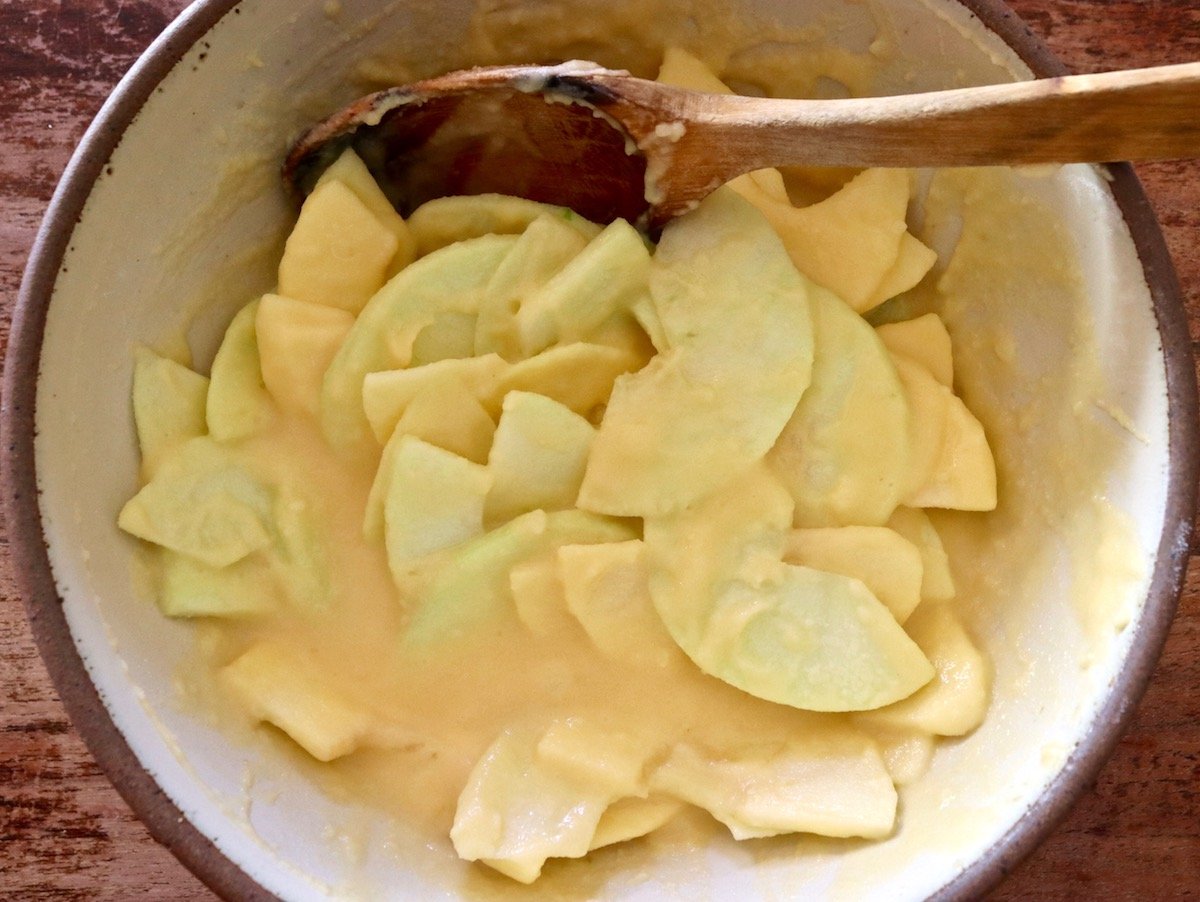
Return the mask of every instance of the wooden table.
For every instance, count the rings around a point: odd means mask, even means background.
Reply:
[[[35,649],[11,580],[5,540],[0,534],[0,897],[209,899],[203,886],[147,834],[100,772],[66,718]],[[1153,900],[1200,897],[1200,566],[1193,556],[1187,589],[1158,671],[1125,739],[1094,785],[1050,839],[1005,882],[995,899],[1082,899],[1098,897]],[[0,342],[7,341],[7,322],[35,230],[69,154],[112,86],[187,0],[0,0],[0,305]],[[1015,8],[1075,72],[1200,60],[1200,0],[1011,0]],[[1145,165],[1139,168],[1179,270],[1195,342],[1200,333],[1200,162]]]

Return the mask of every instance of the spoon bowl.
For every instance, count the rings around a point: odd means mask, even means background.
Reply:
[[[566,67],[495,67],[456,72],[409,86],[381,91],[358,100],[307,132],[286,158],[285,177],[305,195],[345,148],[352,145],[372,170],[399,211],[405,216],[425,201],[442,196],[499,192],[570,207],[587,218],[604,222],[619,218],[635,221],[647,210],[644,187],[647,162],[619,121],[595,114],[602,104],[613,101],[596,75],[628,81],[628,72]]]

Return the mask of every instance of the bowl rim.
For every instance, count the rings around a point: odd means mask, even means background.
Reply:
[[[240,0],[196,0],[148,47],[106,100],[68,163],[35,238],[14,309],[3,377],[3,402],[0,411],[0,509],[5,517],[13,571],[39,652],[71,720],[103,772],[153,836],[206,885],[224,899],[275,899],[192,824],[139,762],[99,696],[74,643],[53,575],[42,527],[35,455],[35,408],[41,346],[48,309],[65,255],[93,186],[141,108],[178,62],[227,14],[238,11]],[[1146,600],[1123,667],[1067,761],[1025,812],[996,842],[931,896],[938,900],[974,899],[996,885],[1050,833],[1096,776],[1128,726],[1161,654],[1180,597],[1191,542],[1200,464],[1200,417],[1187,321],[1179,283],[1157,219],[1135,173],[1129,164],[1110,164],[1110,188],[1129,229],[1148,285],[1162,347],[1168,407],[1168,478],[1164,524]],[[1068,70],[1003,0],[947,0],[962,6],[1041,78],[1066,74]]]

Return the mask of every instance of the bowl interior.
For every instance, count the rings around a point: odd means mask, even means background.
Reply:
[[[137,487],[137,457],[129,399],[134,344],[191,348],[203,369],[232,311],[273,284],[273,264],[292,214],[276,173],[282,153],[299,128],[358,93],[371,78],[406,78],[475,63],[585,57],[652,75],[661,46],[672,41],[708,51],[744,89],[835,92],[843,85],[891,93],[1008,80],[1030,74],[1016,54],[957,3],[914,0],[697,3],[531,4],[410,3],[357,0],[298,6],[285,0],[249,0],[228,13],[174,67],[125,131],[72,236],[47,316],[37,391],[36,450],[43,528],[71,634],[108,711],[139,761],[189,820],[254,881],[279,896],[470,894],[488,898],[529,893],[457,862],[446,841],[432,844],[379,814],[319,792],[275,740],[234,741],[177,687],[195,640],[192,628],[160,617],[145,593],[132,542],[117,532],[116,512]],[[941,744],[928,777],[902,791],[901,830],[880,844],[792,838],[743,844],[689,833],[644,841],[552,869],[534,891],[543,897],[784,896],[925,896],[946,885],[1002,837],[1061,772],[1091,728],[1135,640],[1167,510],[1168,408],[1163,353],[1150,294],[1128,229],[1100,172],[1088,166],[939,178],[915,213],[924,237],[942,251],[943,300],[932,278],[911,304],[938,306],[953,330],[963,392],[986,426],[997,453],[1003,501],[995,516],[942,518],[972,632],[992,657],[994,704],[982,728],[964,740]]]

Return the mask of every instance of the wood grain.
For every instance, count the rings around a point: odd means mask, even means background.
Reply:
[[[6,542],[0,530],[0,897],[19,899],[208,899],[209,893],[147,834],[97,769],[64,714],[38,656],[13,587]],[[1200,897],[1200,565],[1193,556],[1186,591],[1155,679],[1118,751],[1057,831],[994,893],[994,899],[1180,899]],[[0,306],[0,350],[6,345],[8,318],[35,230],[69,154],[115,81],[181,8],[186,0],[0,0]],[[1200,60],[1200,0],[1012,0],[1014,7],[1074,71],[1086,72]],[[1200,162],[1141,165],[1138,170],[1161,220],[1184,287],[1194,350],[1200,335]]]

